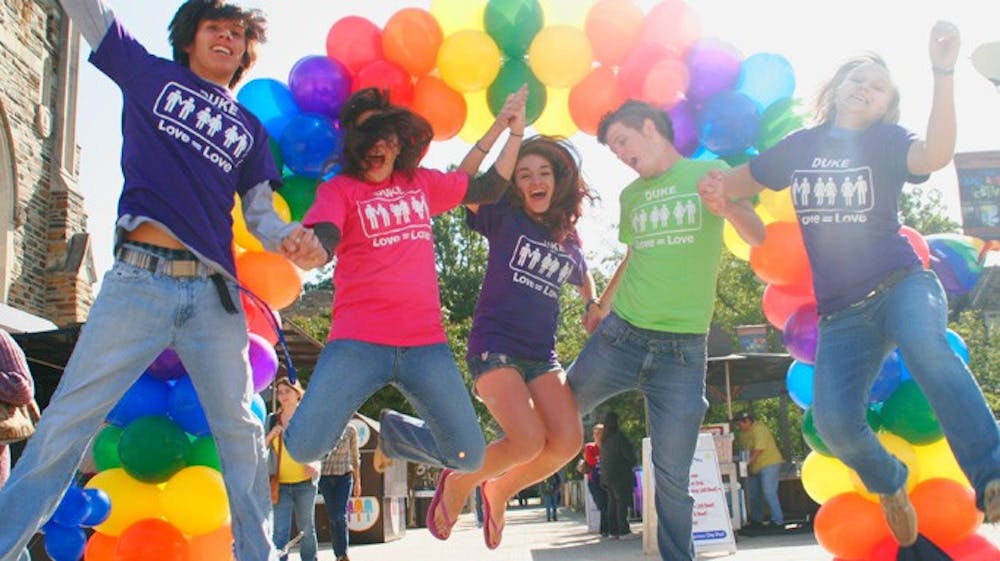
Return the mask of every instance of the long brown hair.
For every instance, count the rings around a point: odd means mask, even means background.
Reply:
[[[339,116],[340,124],[344,131],[344,141],[342,173],[362,180],[369,167],[366,157],[371,148],[380,140],[388,141],[394,137],[399,144],[400,152],[394,163],[394,170],[410,175],[417,167],[433,137],[433,130],[430,124],[422,117],[405,108],[391,104],[388,92],[374,88],[366,88],[354,93],[342,106]]]
[[[204,20],[238,21],[243,25],[245,32],[246,50],[242,58],[240,67],[236,69],[229,83],[230,88],[234,87],[241,79],[245,72],[253,66],[257,58],[257,46],[266,42],[266,18],[261,10],[244,8],[221,0],[189,0],[179,7],[168,27],[170,43],[172,47],[174,60],[186,67],[190,67],[190,58],[185,49],[193,43],[200,23]]]
[[[852,58],[843,63],[836,71],[832,78],[823,85],[818,93],[815,106],[816,124],[832,123],[836,117],[836,91],[854,69],[866,64],[875,64],[882,67],[888,72],[888,68],[884,59],[878,54],[869,52]],[[900,94],[898,89],[893,83],[892,88],[892,98],[881,121],[894,124],[898,123],[900,115]]]
[[[582,178],[577,152],[567,140],[561,137],[538,135],[522,141],[518,156],[518,160],[528,155],[536,155],[546,160],[552,168],[555,186],[550,206],[541,217],[541,221],[554,240],[561,243],[575,231],[575,226],[582,213],[582,203],[585,198],[592,200],[595,198]],[[525,204],[523,195],[519,189],[511,189],[513,204],[523,208]]]

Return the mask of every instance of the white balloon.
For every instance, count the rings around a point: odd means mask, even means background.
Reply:
[[[971,58],[974,68],[1000,88],[1000,41],[997,42],[985,43],[976,48],[972,54]]]

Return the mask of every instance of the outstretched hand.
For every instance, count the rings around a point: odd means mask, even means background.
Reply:
[[[937,21],[933,27],[930,34],[929,49],[931,64],[935,69],[948,70],[953,69],[956,63],[961,42],[959,30],[953,23],[945,21]]]
[[[505,101],[504,105],[497,119],[506,125],[514,135],[523,135],[526,124],[526,103],[528,92],[527,84],[524,84],[515,92],[509,95]]]
[[[729,201],[725,193],[724,184],[724,174],[719,170],[711,170],[701,177],[697,184],[698,191],[706,208],[712,213],[724,217]]]
[[[321,266],[326,263],[328,257],[326,251],[312,230],[299,226],[282,240],[279,252],[301,269],[308,270]]]

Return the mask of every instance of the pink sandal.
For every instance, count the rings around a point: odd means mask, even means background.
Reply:
[[[498,525],[494,519],[491,506],[487,498],[486,491],[486,486],[487,482],[484,481],[480,487],[480,491],[482,499],[483,517],[483,532],[485,545],[488,549],[493,550],[499,546],[502,539],[503,526]]]
[[[450,536],[451,531],[458,518],[452,518],[449,513],[446,506],[442,500],[445,488],[447,477],[454,471],[450,469],[444,469],[440,474],[434,494],[425,516],[425,524],[431,535],[440,540],[447,540]],[[439,528],[435,521],[435,517],[438,507],[442,508],[442,513],[447,524],[447,528]]]

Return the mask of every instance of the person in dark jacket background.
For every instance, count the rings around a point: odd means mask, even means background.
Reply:
[[[635,451],[628,439],[620,430],[618,413],[610,410],[605,417],[600,459],[600,482],[607,492],[608,531],[613,540],[630,533],[628,518],[628,507],[632,500],[633,489],[635,481],[633,468],[636,463]]]

